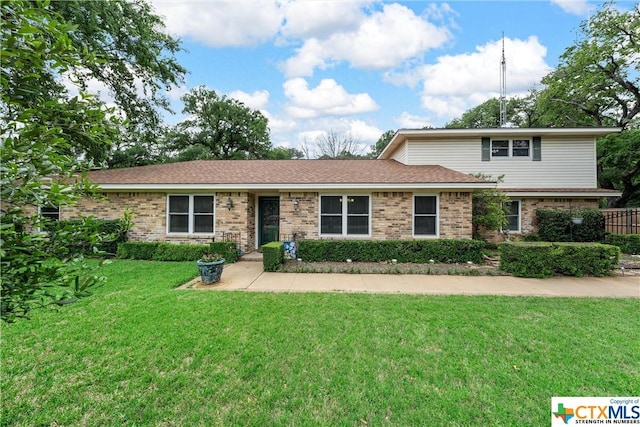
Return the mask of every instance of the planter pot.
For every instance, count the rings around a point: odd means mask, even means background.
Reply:
[[[197,264],[201,278],[203,284],[208,285],[220,281],[225,261],[223,258],[222,260],[214,262],[205,262],[197,261]]]

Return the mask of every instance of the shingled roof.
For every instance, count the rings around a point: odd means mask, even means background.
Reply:
[[[198,186],[209,185],[217,187],[264,187],[281,188],[306,186],[311,187],[356,184],[359,188],[366,184],[375,187],[381,185],[408,185],[424,184],[431,187],[435,184],[451,187],[483,188],[489,185],[487,181],[437,165],[405,165],[393,160],[198,160],[193,161],[116,169],[90,171],[87,178],[105,188],[184,186]]]

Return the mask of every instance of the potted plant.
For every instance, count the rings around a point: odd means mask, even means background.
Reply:
[[[203,284],[208,285],[220,281],[225,261],[225,259],[218,253],[211,253],[207,254],[203,254],[201,258],[197,262],[197,264],[201,278]]]

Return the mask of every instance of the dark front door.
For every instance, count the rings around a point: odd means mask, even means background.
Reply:
[[[259,236],[259,246],[270,242],[279,240],[279,197],[260,197],[259,200],[258,232]]]

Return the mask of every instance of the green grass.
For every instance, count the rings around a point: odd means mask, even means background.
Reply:
[[[327,293],[305,294],[181,291],[172,288],[198,274],[194,263],[117,261],[103,268],[109,283],[93,296],[55,312],[44,310],[34,313],[33,319],[2,326],[2,425],[172,426],[263,425],[449,425],[549,425],[552,396],[638,396],[640,392],[640,299],[592,299],[513,297],[384,295]]]

